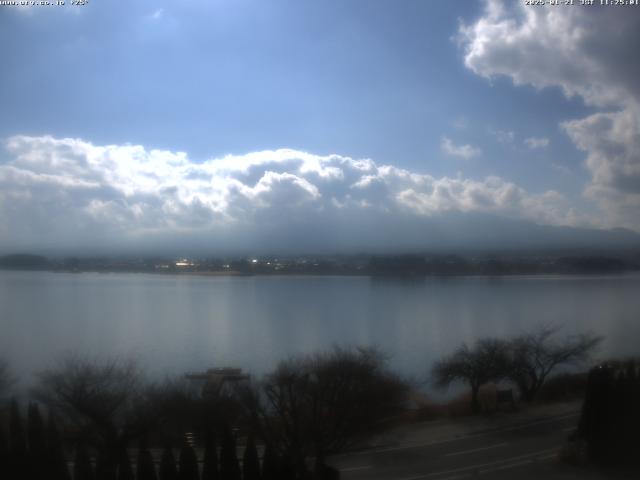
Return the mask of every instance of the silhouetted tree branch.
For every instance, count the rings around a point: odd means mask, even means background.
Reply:
[[[480,386],[489,382],[499,380],[508,375],[508,346],[506,342],[496,339],[482,339],[477,341],[473,347],[464,344],[452,355],[437,362],[432,369],[432,376],[437,386],[446,387],[457,380],[467,383],[471,388],[471,409],[476,414],[480,409],[478,396]]]
[[[509,378],[515,383],[519,390],[522,398],[527,402],[533,401],[536,395],[552,371],[562,365],[585,363],[602,340],[602,337],[586,334],[566,338],[560,341],[555,340],[554,337],[559,329],[555,327],[541,327],[535,331],[517,337],[510,342]]]
[[[407,385],[387,369],[384,356],[376,349],[344,349],[336,348],[330,352],[295,358],[283,362],[255,388],[244,392],[244,402],[256,430],[270,445],[277,446],[291,459],[294,468],[300,473],[304,471],[306,458],[313,456],[322,463],[325,455],[341,451],[357,442],[362,436],[380,427],[383,421],[403,408],[408,390]]]
[[[105,469],[112,470],[119,461],[119,456],[129,441],[139,437],[154,427],[160,419],[158,408],[160,404],[150,396],[147,386],[143,381],[137,366],[134,362],[123,360],[109,360],[101,361],[75,356],[67,356],[62,359],[57,367],[39,374],[39,381],[33,392],[35,396],[59,414],[100,451],[101,464]]]

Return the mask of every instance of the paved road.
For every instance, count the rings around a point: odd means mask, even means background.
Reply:
[[[503,478],[514,479],[539,478],[544,475],[545,480],[550,480],[561,467],[554,462],[559,448],[577,423],[578,412],[571,412],[559,416],[499,427],[495,430],[469,434],[455,439],[396,445],[334,457],[331,463],[341,470],[341,478],[345,480],[451,480],[468,477]],[[584,475],[564,471],[559,478],[584,478]]]

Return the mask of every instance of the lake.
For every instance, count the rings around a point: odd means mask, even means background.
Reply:
[[[30,374],[48,367],[63,352],[135,356],[153,375],[173,374],[219,366],[238,366],[260,375],[289,355],[329,348],[333,345],[377,345],[391,355],[390,366],[404,374],[424,379],[433,361],[463,343],[485,336],[510,336],[544,323],[562,326],[562,334],[593,332],[607,336],[598,355],[602,357],[640,354],[640,275],[600,276],[578,276],[451,277],[403,280],[398,279],[340,276],[270,276],[236,277],[173,275],[28,272],[0,271],[0,354],[8,359],[14,373],[28,379]]]

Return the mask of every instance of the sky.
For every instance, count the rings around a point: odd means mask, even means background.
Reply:
[[[445,245],[523,243],[543,232],[572,231],[577,242],[586,229],[640,229],[640,61],[636,51],[640,33],[640,7],[526,6],[520,1],[269,0],[89,1],[85,6],[0,6],[0,250],[173,248],[184,249],[278,249],[415,248]]]

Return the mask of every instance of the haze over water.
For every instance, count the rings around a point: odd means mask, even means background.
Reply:
[[[132,356],[139,359],[145,369],[157,376],[226,365],[243,367],[255,375],[266,372],[288,355],[325,349],[335,345],[377,345],[391,355],[391,367],[404,374],[424,379],[433,361],[463,343],[485,336],[508,337],[544,323],[562,326],[562,335],[590,332],[606,335],[599,357],[639,354],[640,323],[636,319],[640,308],[640,275],[600,276],[447,277],[406,280],[363,277],[260,276],[250,277],[215,277],[171,275],[26,272],[0,271],[0,317],[2,321],[0,349],[7,357],[15,374],[27,379],[29,374],[48,367],[61,352]]]

